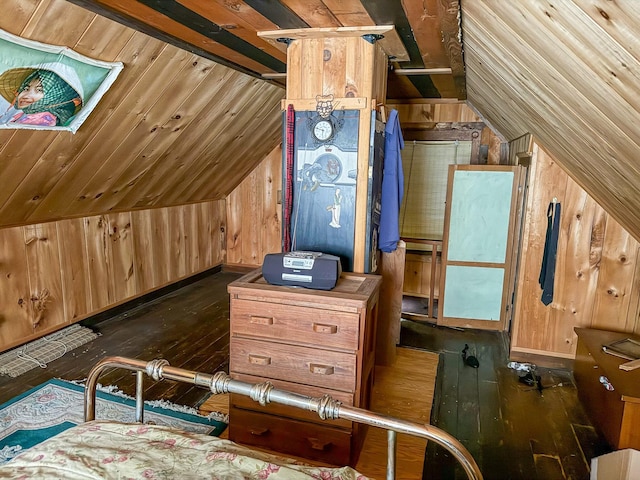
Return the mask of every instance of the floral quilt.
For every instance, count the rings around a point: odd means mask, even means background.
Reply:
[[[368,480],[350,467],[332,468],[306,466],[286,458],[255,451],[226,440],[202,434],[181,431],[158,425],[130,424],[100,421],[92,421],[69,429],[22,453],[0,468],[0,478],[23,479],[67,479],[71,480],[134,479],[279,479]]]

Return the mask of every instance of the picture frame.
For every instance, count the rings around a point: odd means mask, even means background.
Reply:
[[[68,47],[45,44],[32,40],[19,37],[0,29],[0,129],[64,130],[75,133],[95,108],[100,100],[116,80],[124,66],[122,62],[110,62],[93,59],[80,54]]]

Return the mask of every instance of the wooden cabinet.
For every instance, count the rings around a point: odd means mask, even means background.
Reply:
[[[628,371],[620,370],[619,365],[628,361],[602,351],[602,345],[632,336],[628,333],[582,328],[575,328],[578,338],[577,352],[574,367],[574,374],[579,396],[591,419],[614,449],[632,448],[640,449],[640,380],[640,369]],[[606,389],[602,376],[606,379],[613,389]]]
[[[270,382],[276,387],[315,397],[327,394],[347,405],[368,408],[372,388],[375,358],[375,337],[378,299],[381,276],[343,273],[334,290],[325,291],[269,285],[263,278],[259,269],[229,284],[230,304],[230,374],[232,378],[250,382]],[[365,428],[344,420],[322,421],[316,413],[297,410],[281,405],[269,405],[268,410],[248,398],[231,395],[229,438],[234,441],[337,465],[355,465],[364,438]]]

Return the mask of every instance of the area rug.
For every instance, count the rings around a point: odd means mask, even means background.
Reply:
[[[52,436],[84,421],[84,386],[59,379],[53,379],[32,389],[0,406],[0,464],[5,463],[23,450],[31,447]],[[218,436],[225,430],[227,424],[225,415],[213,413],[206,417],[197,414],[195,409],[162,401],[146,401],[144,416],[145,423],[164,425],[183,430]],[[109,387],[101,387],[97,394],[96,409],[96,419],[125,422],[135,422],[135,400]],[[101,390],[111,390],[111,393]]]

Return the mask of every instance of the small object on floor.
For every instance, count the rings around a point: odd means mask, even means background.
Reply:
[[[474,356],[467,353],[469,348],[468,344],[464,344],[466,345],[462,351],[462,357],[465,364],[474,368],[478,368],[479,367],[479,363],[478,359]]]
[[[523,371],[528,372],[536,369],[536,365],[531,363],[524,363],[512,361],[513,362],[508,362],[507,367],[511,369],[513,369],[517,371]]]
[[[529,386],[534,386],[541,393],[543,389],[541,381],[541,376],[535,374],[537,367],[535,364],[529,363],[512,362],[508,362],[507,367],[516,370],[519,376],[519,382]]]

